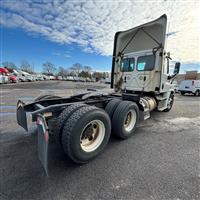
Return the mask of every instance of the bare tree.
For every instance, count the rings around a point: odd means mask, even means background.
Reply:
[[[81,64],[80,63],[77,63],[73,64],[74,65],[70,68],[78,77],[80,73],[82,68],[83,68]]]
[[[92,77],[96,79],[96,81],[98,81],[103,78],[105,78],[105,74],[104,73],[106,72],[101,73],[103,72],[94,72],[92,75]]]
[[[79,76],[86,78],[91,78],[91,72],[92,68],[89,66],[84,66],[82,71],[80,72]]]
[[[48,61],[44,63],[43,66],[43,72],[48,75],[53,75],[55,73],[56,69],[55,65]]]
[[[17,69],[16,65],[14,64],[16,63],[5,61],[7,62],[4,62],[2,63],[3,67],[7,68],[9,70]]]
[[[58,70],[58,75],[60,76],[64,76],[64,77],[68,76],[69,73],[68,70],[61,66],[60,66]]]
[[[21,62],[20,68],[21,70],[26,72],[31,73],[33,72],[33,67],[27,62],[29,61],[23,60]]]
[[[89,72],[87,73],[91,73],[92,67],[88,66],[84,66],[84,71]]]

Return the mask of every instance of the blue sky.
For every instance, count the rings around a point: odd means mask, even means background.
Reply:
[[[42,64],[46,61],[50,61],[57,67],[61,66],[68,67],[77,62],[91,66],[94,70],[103,71],[110,71],[111,67],[111,59],[113,48],[113,40],[115,32],[128,29],[155,19],[165,13],[168,15],[169,25],[167,29],[168,33],[176,33],[169,36],[167,46],[171,53],[173,59],[182,63],[181,71],[192,70],[200,70],[200,51],[199,47],[200,39],[199,37],[200,27],[199,21],[200,17],[199,11],[200,5],[199,0],[181,1],[176,0],[172,1],[161,0],[149,1],[142,0],[138,1],[129,0],[123,1],[115,1],[75,0],[77,1],[63,0],[56,1],[50,0],[5,0],[0,2],[0,23],[2,36],[1,39],[1,62],[6,61],[14,61],[19,67],[21,60],[25,59],[34,65],[35,71],[42,71]]]
[[[38,72],[42,70],[42,64],[47,61],[49,61],[57,66],[57,67],[62,66],[67,68],[72,66],[74,63],[78,62],[84,65],[91,66],[95,70],[109,71],[111,68],[111,56],[102,56],[95,53],[87,53],[82,51],[80,47],[74,44],[66,45],[68,44],[61,44],[47,40],[44,36],[40,36],[33,34],[28,33],[24,31],[19,28],[10,28],[2,27],[2,33],[3,39],[1,44],[2,46],[2,61],[13,61],[19,67],[22,60],[26,60],[34,66],[34,70]]]

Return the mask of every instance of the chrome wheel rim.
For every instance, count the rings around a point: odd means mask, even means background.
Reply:
[[[170,97],[168,103],[167,108],[170,109],[172,105],[173,100],[172,97]]]
[[[126,116],[124,122],[124,129],[128,132],[130,132],[134,127],[136,123],[136,111],[133,109],[129,111]]]
[[[91,152],[96,150],[101,144],[105,136],[105,127],[104,123],[100,120],[94,120],[90,122],[84,127],[84,128],[81,134],[80,139],[80,145],[83,151],[87,152]]]

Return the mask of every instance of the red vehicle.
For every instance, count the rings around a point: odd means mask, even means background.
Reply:
[[[0,74],[2,74],[8,77],[8,78],[10,82],[15,83],[17,82],[17,77],[9,73],[9,72],[6,68],[0,67]]]
[[[11,74],[8,74],[8,79],[9,77],[10,82],[15,83],[18,81],[17,77]]]
[[[0,73],[5,75],[10,72],[5,68],[1,67],[0,68]]]

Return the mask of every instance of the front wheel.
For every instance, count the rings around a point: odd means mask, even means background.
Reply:
[[[200,94],[199,90],[197,90],[194,94],[194,96],[199,96]]]
[[[163,111],[165,112],[169,112],[172,108],[174,101],[174,94],[171,93],[169,99],[168,98],[167,108]]]
[[[85,106],[87,107],[82,107],[73,113],[65,123],[62,132],[61,140],[64,152],[76,163],[79,164],[87,163],[89,161],[94,158],[103,151],[109,140],[111,131],[111,124],[110,119],[107,113],[103,110],[93,106]]]

